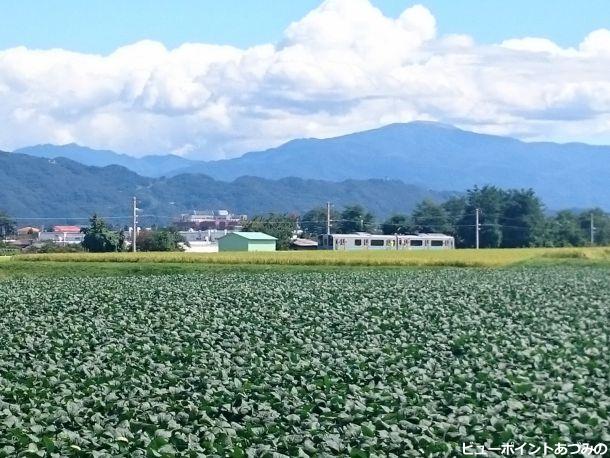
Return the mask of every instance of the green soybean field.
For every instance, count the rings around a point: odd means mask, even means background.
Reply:
[[[463,444],[495,446],[505,443],[610,443],[610,276],[608,268],[539,267],[541,268],[487,269],[402,269],[303,271],[211,271],[207,273],[121,277],[22,278],[0,281],[0,456],[282,457],[345,456],[357,457],[460,456]]]

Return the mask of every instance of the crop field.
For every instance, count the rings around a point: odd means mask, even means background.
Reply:
[[[0,281],[0,456],[193,456],[244,457],[321,456],[459,456],[462,443],[497,445],[507,442],[538,444],[610,442],[610,305],[609,270],[602,268],[547,267],[506,269],[401,269],[305,271],[279,270],[133,277],[14,278]]]
[[[455,250],[373,251],[348,252],[336,251],[306,251],[195,253],[80,253],[54,254],[32,254],[13,256],[14,261],[79,262],[174,263],[279,265],[346,266],[414,266],[497,267],[532,262],[548,264],[569,261],[604,264],[610,265],[610,247],[596,247],[594,248],[535,248],[513,249],[487,249],[483,250],[463,249]]]

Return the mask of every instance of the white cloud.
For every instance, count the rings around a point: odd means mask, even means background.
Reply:
[[[601,56],[610,57],[610,30],[604,29],[599,29],[590,33],[579,46],[580,51],[586,55],[593,56]]]
[[[427,8],[418,5],[408,8],[397,18],[386,17],[366,0],[327,0],[300,20],[288,26],[282,41],[246,49],[190,42],[172,50],[155,41],[144,41],[125,46],[106,56],[77,53],[59,49],[33,50],[21,47],[0,51],[0,150],[40,143],[76,143],[135,154],[171,152],[202,158],[230,157],[250,150],[272,146],[296,137],[332,136],[391,123],[419,119],[436,120],[479,131],[520,136],[529,139],[610,141],[610,30],[594,30],[576,47],[564,48],[543,37],[512,38],[497,45],[480,45],[467,35],[438,36],[435,19]]]
[[[528,37],[524,38],[504,40],[500,46],[517,51],[522,51],[538,53],[545,53],[559,55],[569,55],[574,53],[573,49],[565,50],[552,41],[545,38]]]

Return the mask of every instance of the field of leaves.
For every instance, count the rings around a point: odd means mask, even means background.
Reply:
[[[217,456],[221,457],[290,456],[456,456],[463,442],[476,444],[583,442],[610,442],[609,274],[607,269],[549,267],[532,269],[488,270],[462,269],[301,272],[292,271],[228,272],[188,275],[111,278],[16,279],[0,282],[0,456]]]

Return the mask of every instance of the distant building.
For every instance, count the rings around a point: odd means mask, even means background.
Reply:
[[[37,237],[38,235],[41,231],[39,228],[33,227],[28,226],[28,227],[17,228],[17,234],[20,238],[23,237]]]
[[[174,225],[181,231],[192,229],[195,230],[208,230],[212,229],[219,230],[239,230],[247,219],[247,215],[236,215],[231,213],[227,210],[219,210],[215,211],[207,210],[200,210],[187,214],[183,214],[174,221]]]
[[[80,226],[67,226],[59,225],[53,227],[53,232],[40,232],[38,235],[38,242],[50,242],[62,245],[63,244],[79,244],[83,242],[85,234],[82,233]]]
[[[81,227],[77,226],[63,225],[56,225],[58,226],[53,226],[53,232],[62,233],[80,233],[81,231]]]
[[[260,232],[232,232],[218,239],[218,247],[220,252],[233,251],[248,251],[252,252],[257,251],[276,251],[276,238]]]
[[[179,233],[188,243],[195,242],[205,242],[216,243],[219,238],[225,235],[230,232],[234,232],[236,231],[226,229],[222,230],[211,229],[203,230],[195,230],[191,229],[184,231],[179,231]]]

